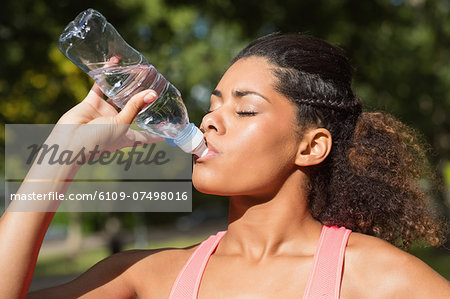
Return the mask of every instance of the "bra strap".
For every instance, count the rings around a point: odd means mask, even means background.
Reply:
[[[317,248],[314,256],[312,269],[304,295],[303,299],[338,299],[340,295],[341,280],[342,276],[344,261],[345,251],[351,230],[341,227],[339,228],[336,226],[331,227],[323,225],[322,230]]]
[[[190,257],[179,274],[174,284],[169,297],[171,299],[196,299],[198,293],[201,280],[208,261],[210,257],[215,250],[221,239],[225,235],[226,231],[221,231],[214,235],[211,236],[202,242]]]

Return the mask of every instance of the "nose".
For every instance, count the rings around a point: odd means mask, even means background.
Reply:
[[[225,130],[224,127],[223,122],[218,114],[214,111],[207,114],[203,117],[200,129],[203,133],[210,132],[214,132],[219,134],[223,134]]]

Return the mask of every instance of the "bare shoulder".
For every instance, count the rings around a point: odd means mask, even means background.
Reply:
[[[385,241],[375,237],[357,233],[352,233],[347,246],[345,267],[342,285],[342,292],[345,292],[344,286],[347,285],[347,291],[352,293],[356,292],[366,298],[372,297],[377,298],[450,298],[450,286],[448,281],[432,269],[422,261],[414,256],[398,248]]]
[[[139,296],[145,298],[163,298],[168,296],[177,276],[189,258],[198,246],[198,244],[183,248],[165,248],[154,250],[133,250],[123,254],[129,255],[132,261],[132,256],[138,257],[139,261],[130,268],[127,278],[134,287]]]
[[[66,284],[30,293],[27,298],[97,298],[101,297],[110,298],[131,298],[135,297],[144,298],[163,298],[168,296],[172,285],[184,264],[198,245],[194,245],[186,248],[166,248],[154,250],[131,250],[122,252],[111,256],[101,261],[74,280]]]

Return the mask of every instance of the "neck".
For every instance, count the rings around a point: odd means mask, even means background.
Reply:
[[[313,255],[320,235],[322,224],[312,217],[308,207],[306,190],[298,181],[305,182],[294,177],[288,179],[278,191],[273,196],[236,196],[230,198],[228,231],[222,242],[222,250],[228,254],[236,254],[248,257],[252,259],[261,260],[267,257],[279,255]]]

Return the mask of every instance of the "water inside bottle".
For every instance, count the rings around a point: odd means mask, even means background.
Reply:
[[[166,138],[175,138],[189,125],[189,121],[187,111],[182,101],[179,91],[169,82],[162,93],[160,93],[158,99],[151,103],[149,107],[143,109],[137,116],[134,121],[139,127],[152,132]]]
[[[123,108],[127,100],[133,95],[147,88],[151,87],[159,94],[161,94],[165,88],[166,80],[161,80],[161,76],[153,66],[137,65],[127,66],[100,67],[88,73],[100,87],[107,97],[113,100],[113,101],[118,107]]]
[[[174,138],[186,127],[189,122],[186,109],[183,103],[179,91],[169,82],[151,65],[116,66],[108,67],[103,67],[96,65],[96,69],[88,73],[100,87],[103,92],[120,108],[124,106],[131,96],[141,91],[149,88],[155,90],[159,96],[156,100],[144,107],[135,119],[135,123],[140,127],[155,133],[166,138]]]

